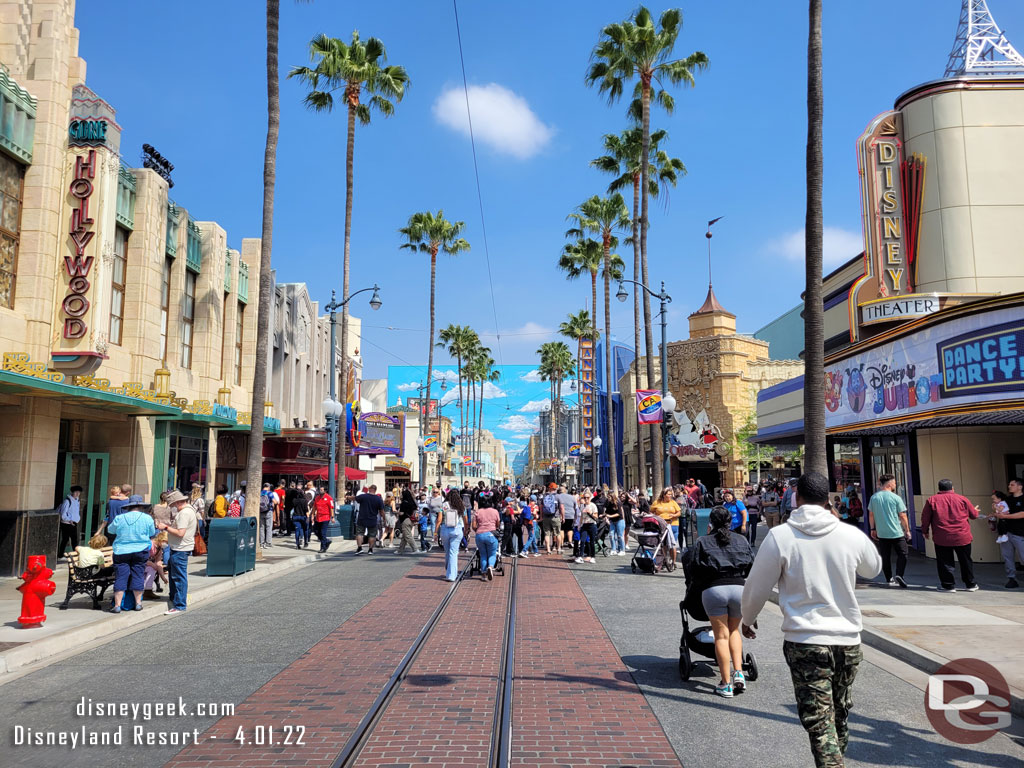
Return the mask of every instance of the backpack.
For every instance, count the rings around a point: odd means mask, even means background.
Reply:
[[[266,513],[272,511],[272,503],[270,497],[270,495],[266,493],[262,493],[260,497],[259,509],[261,513]]]
[[[555,517],[558,513],[558,501],[554,494],[545,494],[542,501],[543,513],[545,517]]]
[[[216,499],[216,498],[210,501],[206,508],[206,519],[212,519],[215,517]]]
[[[446,526],[454,528],[460,523],[460,516],[458,512],[446,502],[442,507],[443,523]]]
[[[236,496],[231,499],[228,509],[228,517],[240,517],[242,509],[239,497]]]

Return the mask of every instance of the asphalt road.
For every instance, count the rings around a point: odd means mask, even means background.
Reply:
[[[749,684],[747,692],[730,700],[715,696],[712,689],[719,678],[712,659],[698,665],[691,681],[683,683],[678,676],[678,651],[681,628],[678,606],[684,591],[683,574],[632,575],[628,557],[598,557],[596,565],[573,565],[574,573],[622,658],[640,686],[686,768],[767,765],[779,768],[813,766],[806,735],[797,718],[791,679],[782,654],[781,614],[776,606],[769,604],[760,618],[758,639],[745,642],[744,651],[753,651],[759,666],[759,681]],[[1011,729],[1017,736],[997,735],[980,745],[965,747],[946,742],[934,732],[925,716],[923,691],[868,659],[873,656],[881,663],[880,655],[867,649],[854,686],[854,707],[850,720],[851,737],[846,766],[1021,766],[1024,762],[1024,741],[1020,721]]]
[[[0,686],[0,765],[73,768],[77,766],[160,766],[180,750],[181,746],[132,745],[133,726],[143,726],[147,732],[202,732],[217,720],[217,716],[157,717],[127,721],[123,746],[62,747],[58,746],[13,746],[16,725],[44,731],[114,728],[121,718],[78,717],[75,706],[85,697],[95,702],[177,702],[179,696],[190,709],[201,703],[241,702],[327,635],[409,569],[418,558],[381,553],[372,558],[346,555],[312,564],[287,575],[254,584],[212,604],[203,603],[183,614],[44,668]]]

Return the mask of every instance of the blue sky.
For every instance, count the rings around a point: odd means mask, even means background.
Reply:
[[[399,251],[397,230],[414,211],[443,208],[449,218],[464,220],[472,252],[438,261],[437,322],[473,325],[503,364],[531,364],[560,321],[587,301],[589,284],[567,282],[555,267],[569,211],[608,182],[587,164],[600,153],[601,135],[625,128],[624,105],[612,105],[582,83],[589,55],[603,24],[624,18],[635,5],[607,0],[499,3],[463,0],[459,7],[468,79],[471,86],[494,297],[492,302],[469,141],[459,129],[464,118],[460,68],[451,3],[416,0],[360,4],[326,0],[305,4],[281,0],[281,70],[307,62],[307,42],[317,32],[347,39],[353,30],[383,39],[392,63],[405,65],[413,84],[394,116],[357,130],[351,286],[381,284],[385,307],[375,314],[354,299],[354,312],[364,317],[366,375],[384,378],[390,364],[426,365],[428,263],[422,255]],[[669,130],[668,150],[685,161],[690,173],[670,195],[670,205],[652,204],[649,243],[651,281],[665,280],[671,295],[670,338],[686,337],[686,316],[702,303],[707,287],[706,220],[721,215],[714,243],[715,291],[744,332],[752,332],[796,304],[803,284],[802,239],[804,200],[806,3],[746,1],[683,3],[684,25],[677,52],[705,51],[712,63],[692,90],[676,92],[677,110],[671,118],[655,111],[651,124]],[[256,0],[163,4],[111,0],[102,4],[79,2],[80,53],[88,62],[88,84],[115,107],[123,129],[122,153],[135,164],[142,142],[150,143],[175,164],[173,197],[198,218],[217,220],[227,231],[231,246],[260,233],[265,109],[264,4]],[[826,267],[855,255],[860,247],[860,214],[854,142],[867,123],[907,88],[942,76],[961,6],[957,0],[862,0],[824,5]],[[309,114],[301,104],[303,89],[297,81],[282,82],[282,125],[278,164],[273,259],[281,281],[308,281],[314,298],[324,300],[340,285],[344,186],[344,114]],[[990,0],[990,8],[1012,42],[1024,49],[1024,6],[1011,0]],[[613,302],[613,335],[631,340],[632,305]]]

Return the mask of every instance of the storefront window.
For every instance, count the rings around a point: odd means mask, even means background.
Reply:
[[[0,153],[0,306],[13,309],[20,227],[20,217],[22,197],[22,166]]]
[[[165,258],[162,279],[161,302],[161,317],[160,358],[163,364],[166,364],[168,338],[170,299],[171,272],[173,261],[171,258]]]
[[[832,447],[833,474],[835,485],[835,490],[842,493],[852,488],[859,490],[861,479],[861,459],[859,442],[855,440],[844,441],[836,440]]]
[[[168,487],[174,487],[186,494],[190,492],[192,483],[196,482],[205,484],[208,464],[208,439],[205,435],[205,431],[188,425],[172,424],[170,428],[168,471]]]
[[[235,384],[241,386],[242,368],[242,355],[244,316],[245,305],[239,302],[236,323],[235,354]]]
[[[111,276],[112,284],[109,338],[110,343],[117,345],[122,344],[126,273],[127,231],[120,227],[116,227]]]

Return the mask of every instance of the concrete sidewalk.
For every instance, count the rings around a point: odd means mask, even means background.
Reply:
[[[56,585],[55,594],[46,601],[46,620],[42,627],[23,629],[16,620],[20,614],[21,594],[15,589],[24,582],[16,578],[0,579],[0,614],[6,619],[0,627],[0,684],[5,675],[24,667],[67,652],[102,638],[159,620],[174,620],[172,616],[164,617],[163,613],[167,608],[167,586],[156,600],[143,600],[143,611],[114,614],[92,609],[92,600],[86,595],[74,595],[67,610],[58,609],[65,597],[68,578],[68,566],[60,561],[52,579]],[[233,577],[206,577],[206,556],[189,558],[188,607],[219,597],[232,590],[267,579],[323,559],[354,551],[355,543],[351,540],[334,539],[328,554],[318,554],[318,542],[313,538],[308,549],[296,550],[293,538],[276,536],[272,548],[263,550],[263,559],[257,560],[255,570]],[[112,593],[112,588],[107,589],[103,603],[108,606]]]
[[[911,551],[905,576],[909,588],[887,587],[880,575],[875,583],[858,584],[857,596],[861,606],[864,626],[863,642],[930,674],[953,659],[976,658],[992,664],[1003,674],[1011,688],[1013,713],[1024,717],[1024,589],[1005,589],[1006,578],[1002,564],[975,564],[975,576],[981,590],[974,592],[963,591],[957,568],[957,593],[939,593],[935,561]]]

